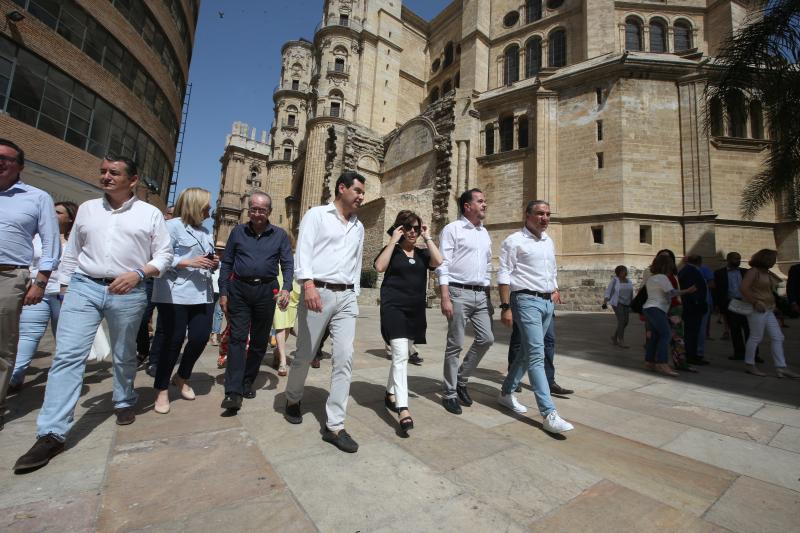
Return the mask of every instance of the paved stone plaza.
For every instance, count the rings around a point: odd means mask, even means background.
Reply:
[[[199,397],[193,402],[174,399],[169,416],[153,412],[152,380],[141,372],[137,383],[141,395],[137,423],[122,428],[114,425],[109,364],[90,365],[68,450],[42,469],[25,475],[13,475],[11,465],[34,441],[35,421],[42,399],[49,353],[36,359],[24,391],[10,400],[11,416],[0,436],[0,529],[7,531],[339,531],[695,531],[786,532],[800,529],[800,382],[773,377],[757,378],[743,374],[740,365],[727,360],[729,341],[712,340],[707,347],[713,365],[673,380],[642,370],[642,327],[636,320],[629,329],[630,350],[613,348],[608,339],[614,321],[612,314],[564,313],[558,318],[557,370],[559,383],[577,390],[571,398],[555,398],[559,412],[577,428],[564,436],[552,436],[541,430],[541,418],[533,414],[517,417],[497,405],[496,397],[504,372],[508,330],[496,323],[497,340],[470,385],[475,404],[458,417],[444,412],[439,397],[445,322],[436,309],[429,312],[429,344],[422,347],[423,367],[410,366],[411,409],[416,426],[408,440],[397,435],[395,418],[382,407],[388,368],[379,334],[377,306],[361,306],[347,429],[362,446],[356,455],[342,453],[319,438],[331,362],[310,372],[304,401],[305,423],[293,427],[282,419],[284,379],[264,365],[257,399],[247,401],[237,417],[221,417],[222,371],[215,369],[216,349],[208,347],[191,381]],[[787,335],[787,359],[799,367],[800,322],[791,320]],[[529,406],[535,402],[527,389],[520,397]],[[714,322],[712,333],[718,340],[722,328]],[[42,349],[53,349],[50,334]]]

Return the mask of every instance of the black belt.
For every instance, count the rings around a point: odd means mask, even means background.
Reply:
[[[105,285],[109,285],[115,281],[115,278],[97,278],[88,276],[84,276],[87,278],[99,284]]]
[[[525,289],[520,290],[512,292],[525,294],[538,297],[547,300],[551,299],[551,293],[544,293],[536,291]]]
[[[332,291],[339,292],[347,290],[354,290],[354,284],[339,284],[326,282],[319,280],[314,279],[313,282],[316,288],[324,288]]]
[[[234,279],[251,285],[256,285],[269,284],[275,282],[277,278],[275,277],[246,277],[234,276]]]
[[[482,285],[473,285],[463,284],[455,282],[449,282],[448,285],[449,286],[479,292],[485,292],[487,287]]]
[[[7,265],[3,264],[4,265],[0,265],[0,272],[4,272],[11,271],[19,269],[28,269],[28,266],[11,265]]]

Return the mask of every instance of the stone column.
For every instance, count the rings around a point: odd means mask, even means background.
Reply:
[[[499,153],[500,149],[500,132],[499,121],[495,121],[493,124],[494,131],[493,140],[493,154]]]
[[[558,97],[556,93],[539,91],[536,102],[536,133],[535,137],[536,159],[536,170],[533,191],[533,197],[547,200],[551,205],[551,211],[555,214],[559,212],[558,201],[558,134],[557,111]],[[532,132],[529,131],[529,139]]]
[[[705,103],[704,90],[705,79],[696,78],[679,84],[680,131],[681,141],[682,174],[684,206],[683,210],[685,215],[713,214],[709,142],[708,134],[704,121],[704,107]]]
[[[515,115],[513,119],[513,134],[512,149],[515,150],[519,149],[519,121],[522,116]]]
[[[306,153],[306,159],[299,213],[300,219],[309,208],[321,205],[323,181],[325,173],[325,158],[328,123],[320,122],[311,127],[309,132]]]
[[[456,195],[459,195],[469,188],[468,166],[469,148],[469,141],[461,140],[457,142],[458,157],[457,176],[456,185],[457,183]]]

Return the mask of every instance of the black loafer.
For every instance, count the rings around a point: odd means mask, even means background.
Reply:
[[[358,449],[358,445],[343,428],[337,434],[325,428],[322,438],[325,441],[333,444],[342,451],[349,453],[355,453]]]
[[[421,357],[419,355],[416,351],[414,354],[410,355],[409,359],[409,363],[416,365],[420,365],[423,363],[424,359]]]
[[[458,398],[464,406],[470,406],[473,404],[473,400],[471,398],[465,385],[458,385],[456,390]]]
[[[554,382],[554,383],[550,384],[550,392],[554,394],[561,395],[566,395],[573,394],[575,390],[565,388]]]
[[[254,388],[253,389],[253,384],[249,382],[245,382],[244,384],[244,388],[243,397],[247,399],[252,399],[256,397],[256,392]]]
[[[284,413],[284,418],[289,422],[293,424],[299,424],[303,421],[302,417],[301,406],[301,401],[294,404],[291,404],[287,401]]]
[[[221,403],[221,408],[231,411],[237,411],[241,409],[242,403],[242,396],[235,394],[227,394]]]
[[[135,416],[134,409],[130,407],[115,410],[116,416],[116,425],[128,425],[132,424],[135,420]]]
[[[450,413],[458,415],[462,414],[462,410],[456,398],[445,398],[441,400],[445,409]]]
[[[30,470],[44,466],[54,457],[63,451],[64,447],[64,443],[58,439],[52,433],[38,438],[36,442],[29,451],[20,457],[16,462],[13,469],[17,473],[23,471]]]

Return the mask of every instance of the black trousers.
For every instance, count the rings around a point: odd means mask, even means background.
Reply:
[[[209,339],[213,315],[213,304],[180,305],[176,304],[161,304],[157,304],[159,316],[163,323],[165,333],[157,366],[154,388],[158,390],[164,390],[168,388],[171,375],[181,350],[185,338],[187,338],[177,375],[185,380],[189,379],[196,361],[202,353]]]
[[[744,358],[746,341],[749,336],[749,325],[746,316],[742,315],[726,310],[725,315],[729,326],[730,334],[734,349],[734,356],[737,358]]]
[[[703,314],[699,313],[694,309],[687,310],[685,306],[681,317],[684,324],[684,340],[687,358],[698,358],[697,352],[699,339],[699,335],[706,333],[700,331]]]
[[[238,280],[231,280],[228,286],[228,317],[231,328],[225,378],[225,393],[242,395],[245,382],[254,383],[265,354],[275,308],[274,290],[278,289],[278,281],[257,285],[251,285]],[[245,353],[248,334],[250,335],[249,351]]]
[[[160,311],[157,315],[155,327],[149,351],[148,366],[157,366],[165,341],[165,331],[163,323],[162,313]]]
[[[153,289],[153,278],[148,278],[145,283],[146,283],[145,288],[147,296],[147,305],[144,312],[137,335],[136,343],[137,345],[137,353],[144,356],[149,356],[151,347],[150,342],[149,327],[156,304],[151,301]]]

